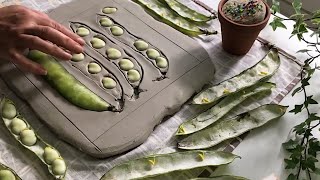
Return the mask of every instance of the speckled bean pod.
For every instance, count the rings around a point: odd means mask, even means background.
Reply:
[[[271,49],[265,57],[260,61],[256,64],[250,68],[233,77],[218,84],[210,87],[204,90],[198,94],[193,98],[192,104],[209,104],[214,103],[221,98],[251,86],[255,84],[260,81],[270,78],[278,69],[280,65],[280,60],[277,49]]]
[[[34,153],[41,161],[45,165],[46,165],[51,175],[56,179],[64,179],[67,169],[66,163],[57,150],[53,147],[40,138],[41,137],[36,134],[34,130],[26,120],[20,115],[12,101],[5,97],[2,97],[0,103],[0,114],[4,124],[9,133],[25,148],[30,151]]]

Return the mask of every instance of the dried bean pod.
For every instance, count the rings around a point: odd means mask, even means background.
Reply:
[[[198,22],[206,22],[216,18],[216,16],[207,16],[196,11],[183,4],[176,0],[161,0],[166,3],[170,8],[181,16],[191,21]]]
[[[271,89],[275,87],[275,84],[267,82],[265,83],[259,83],[254,86],[245,89],[226,97],[221,101],[210,109],[202,113],[196,117],[181,124],[178,129],[176,135],[184,135],[193,133],[201,130],[215,122],[224,116],[234,108],[250,97],[257,95],[257,94],[271,92]]]
[[[221,98],[251,86],[255,84],[260,81],[270,78],[278,69],[280,65],[280,60],[277,49],[271,49],[265,57],[255,65],[248,69],[235,76],[216,85],[210,87],[204,90],[194,97],[192,104],[209,104],[214,103]]]
[[[64,179],[67,169],[64,161],[59,152],[53,147],[47,143],[38,136],[30,125],[17,111],[13,102],[7,98],[4,97],[0,99],[0,110],[1,108],[0,114],[5,126],[10,134],[24,147],[35,154],[39,158],[43,164],[47,166],[48,170],[52,176],[56,179]],[[27,127],[23,130],[19,129],[20,133],[15,133],[11,130],[14,125],[12,125],[16,119],[22,120]],[[5,117],[6,112],[5,111],[9,109],[3,108],[10,104],[13,106],[16,112],[16,116],[10,119]],[[60,161],[58,165],[53,166],[53,162],[58,159]],[[60,171],[56,171],[57,168]],[[25,133],[27,135],[22,135]],[[19,179],[21,178],[16,178]]]
[[[159,17],[161,21],[181,32],[187,35],[192,36],[196,36],[204,34],[206,35],[217,34],[217,31],[211,31],[204,29],[199,28],[197,25],[176,14],[175,12],[170,9],[169,9],[163,4],[157,0],[133,0],[136,2],[140,4],[146,8],[150,12],[152,12]]]
[[[146,178],[168,173],[175,171],[192,169],[200,167],[212,166],[216,166],[228,164],[232,162],[236,158],[240,157],[231,153],[219,151],[187,151],[185,152],[179,152],[167,154],[163,154],[150,156],[126,162],[115,167],[105,174],[101,179],[102,180],[115,179],[119,180],[126,179],[131,179]]]
[[[203,149],[212,147],[224,141],[238,136],[246,132],[251,130],[262,126],[268,122],[279,118],[284,115],[287,109],[287,106],[283,106],[275,104],[267,104],[269,105],[264,105],[250,111],[243,113],[232,118],[221,119],[217,122],[211,126],[201,131],[194,133],[182,140],[178,144],[178,148],[183,149]]]
[[[0,180],[21,180],[21,178],[17,175],[15,171],[5,165],[1,163],[0,164]]]
[[[114,109],[110,104],[105,101],[83,85],[61,65],[56,61],[53,57],[36,50],[29,51],[28,57],[32,60],[40,64],[47,70],[47,74],[45,78],[51,86],[55,89],[66,99],[71,103],[81,108],[94,111],[105,111]]]

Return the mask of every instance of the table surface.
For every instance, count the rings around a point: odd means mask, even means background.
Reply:
[[[258,180],[270,175],[270,174],[274,174],[281,179],[286,179],[288,173],[284,168],[284,162],[283,160],[286,156],[286,152],[282,149],[281,144],[287,140],[293,127],[301,122],[305,118],[305,114],[294,115],[290,113],[286,113],[279,121],[272,122],[261,128],[252,131],[233,152],[242,157],[231,164],[217,169],[213,174],[231,174],[243,176],[251,179]],[[266,27],[259,36],[275,44],[280,48],[291,54],[295,54],[297,50],[306,48],[306,44],[300,42],[295,38],[289,39],[292,29],[292,22],[286,21],[287,29],[280,29],[275,32],[272,31],[271,27]],[[42,11],[47,11],[61,4],[69,2],[69,0],[23,0],[19,1],[13,0],[2,0],[0,5],[5,6],[11,4],[21,4]],[[320,94],[317,88],[320,87],[320,72],[316,71],[311,82],[312,85],[307,88],[309,94],[314,94],[314,99],[320,101]],[[293,108],[295,104],[302,103],[304,99],[301,93],[294,97],[286,96],[281,102],[282,105],[290,105],[289,109]],[[217,7],[218,1],[212,0],[201,0],[212,7]],[[320,113],[320,109],[316,106],[311,110]],[[297,54],[298,58],[303,59],[307,58],[303,55]],[[319,131],[315,133],[317,137],[320,137]],[[320,63],[319,58],[316,62]],[[318,177],[313,179],[320,179]]]

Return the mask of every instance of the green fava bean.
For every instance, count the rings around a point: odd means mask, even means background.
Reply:
[[[15,180],[16,178],[14,174],[9,170],[3,169],[5,170],[0,170],[0,180]]]
[[[109,77],[104,77],[102,81],[104,87],[108,89],[112,89],[116,87],[116,81]]]
[[[108,48],[106,52],[108,57],[109,58],[113,60],[118,59],[122,56],[120,51],[114,48],[109,48],[109,50]]]
[[[65,174],[66,170],[67,170],[66,165],[64,160],[60,158],[55,159],[52,163],[52,170],[53,174],[57,175],[61,175]]]
[[[93,45],[91,46],[97,49],[103,48],[106,44],[105,43],[102,39],[95,37],[89,42]]]
[[[21,141],[24,145],[28,146],[32,146],[33,145],[37,142],[37,138],[33,130],[27,129],[23,130],[20,134]]]
[[[140,74],[137,70],[132,69],[130,70],[129,70],[127,74],[128,76],[128,80],[133,83],[134,82],[136,82],[140,80],[141,79],[141,75]]]
[[[134,64],[128,59],[121,59],[119,62],[119,66],[122,70],[126,71],[130,70],[134,68]]]
[[[147,52],[147,56],[151,59],[155,59],[160,56],[160,54],[157,50],[153,49],[148,49]]]
[[[12,118],[16,117],[17,113],[16,109],[14,105],[8,102],[3,102],[5,103],[2,108],[2,117],[3,117],[7,119],[14,119]]]
[[[78,53],[80,54],[73,54],[71,60],[75,62],[79,62],[84,60],[85,57],[83,53]]]
[[[156,59],[156,63],[159,68],[166,68],[168,65],[168,63],[166,59],[162,57],[157,57]]]
[[[90,33],[89,29],[83,27],[79,27],[76,31],[77,34],[82,37],[89,35]]]
[[[106,27],[110,27],[114,24],[112,20],[110,18],[104,17],[99,20],[101,21],[99,21],[101,26]]]
[[[144,42],[146,41],[140,40],[138,40],[134,42],[134,46],[135,46],[137,50],[142,51],[143,51],[147,50],[149,46],[148,43]]]
[[[11,123],[10,125],[11,129],[11,130],[14,134],[19,135],[23,130],[27,128],[27,124],[22,120],[18,118],[14,118]]]
[[[33,50],[28,53],[28,58],[38,63],[43,66],[47,70],[47,74],[45,78],[51,86],[55,89],[66,99],[71,103],[81,108],[94,111],[106,111],[113,107],[108,103],[98,96],[81,83],[72,75],[61,65],[56,61],[53,57],[39,51]]]
[[[99,64],[95,63],[91,62],[93,63],[89,63],[88,66],[88,72],[92,74],[96,74],[100,72],[101,72],[102,69]]]
[[[115,36],[120,36],[124,34],[124,32],[122,28],[118,26],[112,26],[111,29],[111,33]]]
[[[102,12],[106,14],[111,14],[116,12],[117,10],[117,8],[113,7],[106,7],[104,8],[103,8]]]
[[[44,150],[44,154],[43,154],[45,162],[50,165],[54,162],[53,161],[60,157],[60,156],[57,150],[54,149],[50,147],[46,147]]]

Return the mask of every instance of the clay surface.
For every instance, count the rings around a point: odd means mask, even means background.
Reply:
[[[80,0],[61,6],[50,13],[49,16],[76,32],[77,27],[89,27],[90,34],[82,38],[86,41],[84,57],[83,61],[61,61],[62,65],[82,83],[102,98],[117,108],[118,112],[107,111],[103,112],[97,112],[81,109],[73,105],[60,96],[42,77],[22,72],[12,64],[5,64],[0,66],[0,75],[21,98],[25,99],[39,116],[57,135],[77,148],[93,156],[102,158],[114,155],[130,150],[144,142],[157,124],[167,115],[175,113],[181,106],[185,102],[206,83],[213,79],[214,67],[205,50],[194,40],[184,35],[168,26],[153,19],[138,5],[130,1],[124,0],[100,0],[94,1]],[[162,57],[168,61],[165,68],[158,68],[156,60],[148,58],[146,51],[140,51],[135,48],[134,43],[138,38],[148,43],[148,48],[156,49]],[[131,82],[128,78],[128,72],[119,67],[120,59],[128,59],[134,63],[134,70],[140,73],[141,77],[139,81]],[[124,29],[124,33],[120,36],[113,36],[109,27],[102,27],[98,21],[103,17],[109,17],[115,24]],[[96,49],[91,46],[90,40],[96,36],[106,41],[106,46],[100,49]],[[121,53],[121,57],[114,60],[108,58],[106,52],[107,48],[117,48]],[[105,88],[102,81],[104,77],[111,77],[115,82],[115,87],[110,89]],[[97,63],[101,68],[101,72],[94,74],[88,72],[88,63]],[[117,11],[110,14],[104,14],[101,10],[105,7],[115,7]]]

